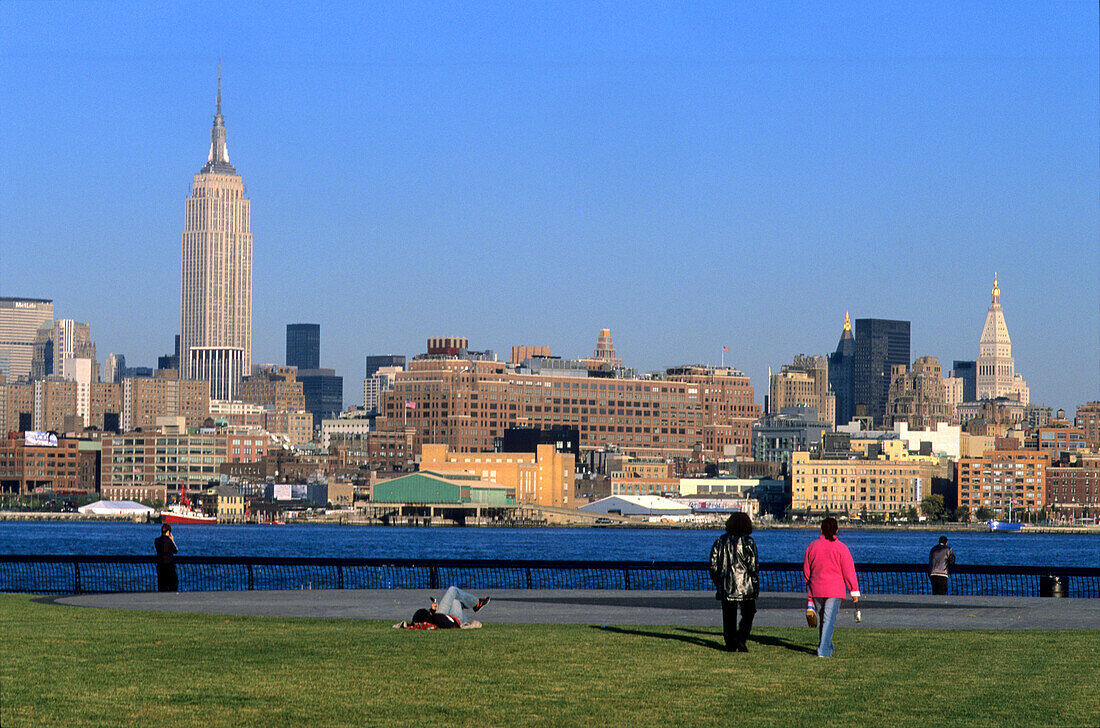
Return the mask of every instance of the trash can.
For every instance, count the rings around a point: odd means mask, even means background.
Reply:
[[[1066,598],[1068,593],[1068,578],[1063,576],[1055,575],[1049,575],[1039,577],[1040,597]]]

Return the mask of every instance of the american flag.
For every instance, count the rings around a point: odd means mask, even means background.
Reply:
[[[405,408],[410,409],[415,409],[416,407],[416,403],[411,400],[407,399],[405,401]]]
[[[723,352],[727,352],[729,351],[729,347],[727,346],[723,346],[722,349]]]

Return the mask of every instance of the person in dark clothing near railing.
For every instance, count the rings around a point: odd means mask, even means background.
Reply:
[[[742,511],[731,515],[726,523],[726,532],[715,541],[711,549],[709,573],[716,587],[716,597],[721,603],[723,619],[723,633],[727,651],[747,652],[747,642],[756,610],[756,599],[759,593],[758,556],[756,544],[751,535],[753,529],[750,517]],[[737,625],[737,614],[739,607],[741,612],[741,623]]]
[[[932,548],[929,555],[929,576],[931,583],[933,595],[948,595],[950,569],[955,565],[955,555],[951,547],[947,545],[948,540],[946,536],[941,536],[937,545]]]
[[[170,524],[164,522],[161,527],[161,535],[154,540],[157,557],[157,569],[158,591],[163,592],[178,592],[178,579],[174,557],[178,550],[174,542]]]

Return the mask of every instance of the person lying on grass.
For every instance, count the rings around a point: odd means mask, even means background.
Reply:
[[[439,601],[432,598],[430,609],[417,609],[411,620],[397,623],[393,628],[410,629],[481,628],[480,621],[467,619],[465,610],[479,611],[490,601],[490,597],[478,598],[454,586],[450,586]]]

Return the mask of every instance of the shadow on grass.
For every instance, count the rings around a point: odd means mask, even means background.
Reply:
[[[786,640],[778,637],[759,635],[750,635],[749,641],[765,646],[781,647],[793,651],[816,655],[816,648],[811,647]],[[697,634],[714,634],[710,632],[695,629],[681,628],[681,631],[689,632]]]
[[[621,634],[656,638],[683,642],[721,651],[725,651],[724,641],[709,639],[687,635],[662,632],[655,632],[632,628],[603,625],[592,625],[593,629]],[[714,634],[707,632],[696,632],[700,634]]]
[[[627,635],[639,636],[678,641],[720,651],[726,651],[724,640],[721,632],[716,633],[712,631],[686,628],[677,628],[674,633],[656,632],[626,627],[602,625],[592,625],[593,629]],[[817,649],[772,636],[752,635],[749,640],[762,646],[781,647],[792,651],[815,655]],[[718,637],[718,639],[705,639],[697,635],[703,635],[709,637]]]

